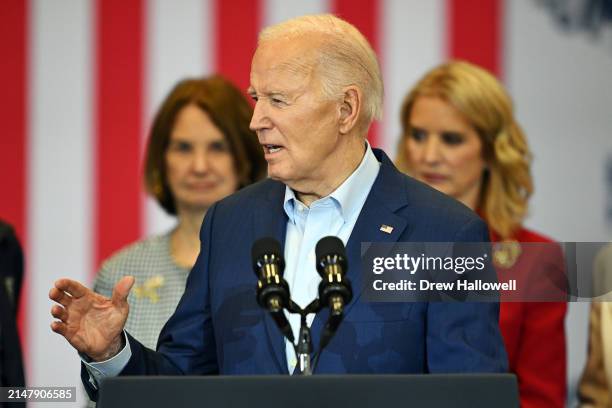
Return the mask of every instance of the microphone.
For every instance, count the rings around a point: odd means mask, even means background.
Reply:
[[[317,244],[315,250],[317,262],[316,268],[322,279],[318,289],[319,293],[319,300],[322,305],[327,305],[330,309],[330,316],[320,343],[326,343],[331,339],[342,319],[345,306],[351,301],[353,295],[350,281],[345,277],[348,267],[345,248],[343,242],[338,238],[334,236],[328,236],[321,239]]]
[[[260,306],[269,311],[273,319],[283,334],[289,341],[294,342],[294,337],[289,323],[284,313],[284,308],[290,305],[290,300],[289,287],[287,283],[283,278],[283,274],[285,263],[281,253],[281,247],[279,243],[276,239],[269,237],[265,237],[257,240],[253,245],[251,252],[254,271],[258,279],[257,286],[257,301]]]

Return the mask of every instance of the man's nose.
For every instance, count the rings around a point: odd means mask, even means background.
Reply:
[[[264,129],[269,126],[269,121],[266,114],[264,105],[261,101],[257,101],[255,104],[252,117],[249,126],[252,131],[258,131]]]

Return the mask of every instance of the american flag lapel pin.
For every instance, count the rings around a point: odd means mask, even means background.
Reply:
[[[387,224],[382,224],[380,228],[380,231],[385,232],[383,233],[391,234],[394,228],[391,226],[385,225]]]

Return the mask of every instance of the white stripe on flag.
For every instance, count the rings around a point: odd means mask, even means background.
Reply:
[[[281,22],[300,15],[327,13],[330,9],[329,0],[310,0],[306,1],[300,0],[265,0],[263,3],[264,10],[263,11],[263,27]]]
[[[444,0],[432,0],[428,1],[414,0],[389,0],[382,3],[383,10],[381,14],[382,21],[381,52],[381,57],[385,88],[385,107],[379,145],[393,158],[395,157],[397,139],[400,133],[399,116],[399,110],[404,95],[427,70],[440,62],[443,58],[444,52],[443,45],[446,29],[444,17]]]
[[[30,124],[31,138],[29,156],[29,221],[30,252],[29,256],[30,292],[26,294],[30,299],[29,338],[32,371],[27,375],[31,386],[74,386],[79,384],[79,360],[73,348],[60,336],[52,332],[49,327],[52,318],[49,313],[51,302],[48,298],[49,289],[55,280],[63,276],[86,282],[90,275],[91,261],[92,157],[91,146],[92,54],[92,5],[90,1],[68,0],[57,2],[34,0],[31,7],[30,58]]]
[[[155,113],[167,94],[180,79],[210,74],[212,70],[212,39],[211,22],[213,18],[209,0],[187,0],[179,2],[169,2],[165,0],[153,0],[149,5],[148,13],[147,60],[148,75],[145,84],[145,139],[147,136]],[[146,235],[168,231],[175,223],[175,218],[167,215],[152,198],[147,196],[144,227]]]

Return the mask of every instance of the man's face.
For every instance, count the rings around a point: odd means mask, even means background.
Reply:
[[[325,99],[320,90],[320,81],[312,64],[314,60],[312,39],[301,38],[289,40],[273,40],[260,45],[253,58],[250,77],[251,83],[249,92],[256,102],[250,126],[257,134],[259,142],[263,147],[270,177],[281,181],[298,192],[305,192],[324,184],[331,178],[336,177],[333,173],[341,157],[339,153],[339,135],[338,130],[340,114],[339,103]],[[297,64],[308,67],[305,71],[295,69]]]

